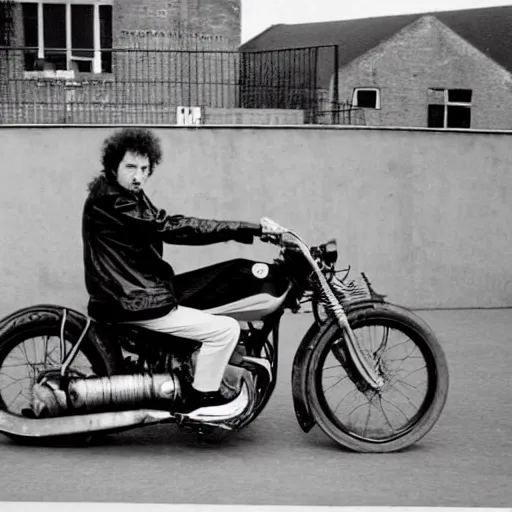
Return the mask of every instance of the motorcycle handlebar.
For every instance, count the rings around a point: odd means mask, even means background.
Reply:
[[[304,240],[294,232],[281,226],[268,218],[265,217],[261,219],[262,231],[262,241],[285,248],[294,249],[306,253],[311,256],[318,257],[318,254],[326,263],[333,264],[336,262],[338,256],[336,240],[334,239],[329,240],[328,242],[317,247],[309,247]]]
[[[291,230],[288,230],[282,233],[274,233],[264,234],[259,238],[264,242],[269,243],[285,249],[293,249],[299,251],[305,251],[309,252],[310,250],[309,246],[297,235]]]

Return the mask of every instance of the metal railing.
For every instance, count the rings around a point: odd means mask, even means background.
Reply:
[[[329,89],[332,77],[336,75],[337,47],[319,47],[253,52],[145,49],[107,49],[94,52],[90,49],[46,49],[43,56],[35,48],[21,47],[0,47],[0,124],[24,123],[35,124],[111,124],[134,123],[176,124],[178,106],[201,107],[205,113],[202,121],[222,123],[222,109],[280,109],[282,116],[291,116],[292,123],[334,123],[340,119],[337,87]]]

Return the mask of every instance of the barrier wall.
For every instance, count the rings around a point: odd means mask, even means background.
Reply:
[[[388,294],[390,300],[417,308],[512,307],[511,253],[512,141],[510,133],[475,133],[319,127],[204,127],[155,127],[163,142],[164,160],[146,188],[153,201],[170,212],[224,219],[258,220],[263,214],[298,231],[311,245],[336,237],[339,245],[339,268],[351,264],[354,272],[366,271],[378,291]],[[87,184],[100,169],[99,158],[102,141],[118,127],[33,127],[0,127],[0,155],[2,182],[0,195],[0,316],[32,303],[51,302],[85,309],[87,299],[83,277],[81,230],[81,215]],[[257,241],[252,247],[231,243],[202,247],[166,246],[165,256],[179,273],[228,258],[241,257],[271,260],[278,251]]]

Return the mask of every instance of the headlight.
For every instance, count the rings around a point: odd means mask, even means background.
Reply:
[[[336,239],[332,239],[322,246],[324,254],[324,260],[327,264],[332,265],[336,263],[338,256]]]
[[[337,260],[338,256],[337,247],[337,243],[335,239],[332,239],[327,242],[317,247],[311,247],[311,253],[314,258],[320,258],[326,265],[330,266],[335,264]]]

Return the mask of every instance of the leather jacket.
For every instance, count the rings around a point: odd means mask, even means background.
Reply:
[[[121,187],[113,177],[101,175],[92,182],[83,210],[82,231],[86,289],[89,294],[88,312],[91,317],[111,322],[150,319],[165,315],[176,307],[177,303],[173,287],[174,270],[163,258],[163,243],[185,245],[204,245],[230,241],[252,244],[254,236],[261,236],[261,225],[247,222],[219,221],[176,215],[168,215],[165,211],[154,206],[143,191],[133,193]]]

